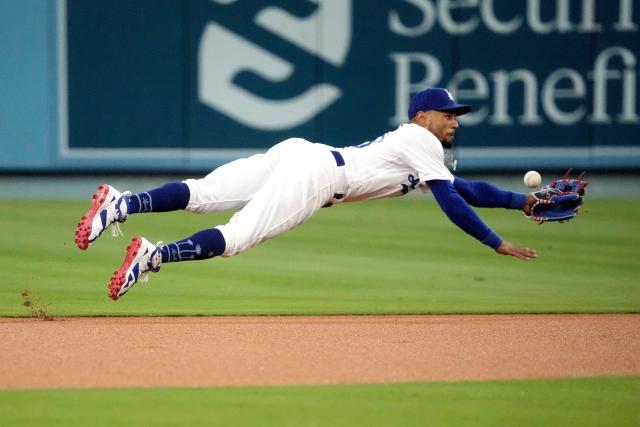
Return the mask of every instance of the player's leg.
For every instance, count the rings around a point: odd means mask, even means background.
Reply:
[[[198,232],[191,236],[166,245],[160,242],[154,245],[145,238],[138,236],[134,237],[128,247],[123,261],[119,269],[114,272],[109,283],[109,297],[116,300],[130,289],[138,281],[145,280],[148,273],[159,271],[161,264],[183,261],[208,259],[222,254],[225,248],[224,238],[218,229],[213,228]]]
[[[120,269],[113,275],[109,287],[109,296],[115,300],[128,291],[146,272],[159,270],[161,264],[180,261],[208,259],[219,255],[230,256],[240,253],[267,239],[274,237],[291,229],[307,220],[335,195],[338,176],[335,160],[328,150],[311,148],[300,153],[290,153],[290,157],[277,166],[267,181],[246,206],[234,215],[227,224],[211,229],[201,231],[184,239],[168,244],[153,245],[146,239],[139,237],[133,239]]]
[[[269,177],[277,162],[272,153],[275,147],[264,154],[258,154],[245,158],[236,160],[219,167],[201,179],[188,179],[184,181],[190,191],[190,197],[185,209],[190,212],[203,213],[218,211],[238,210],[246,205]]]
[[[113,225],[112,231],[115,236],[120,233],[119,224],[125,222],[130,214],[145,212],[164,212],[185,209],[189,200],[189,188],[185,183],[173,182],[145,192],[136,194],[127,191],[122,193],[113,187],[107,184],[100,185],[92,197],[92,201],[88,211],[81,218],[76,228],[75,235],[75,243],[81,249],[86,249],[108,228]]]
[[[242,208],[267,179],[274,165],[274,155],[267,153],[252,156],[248,158],[234,161],[217,169],[202,179],[190,179],[183,182],[171,182],[157,188],[135,194],[128,192],[120,192],[108,184],[101,184],[92,198],[92,202],[89,209],[78,223],[75,234],[76,245],[81,249],[87,249],[106,229],[115,224],[112,231],[115,236],[120,232],[119,223],[125,222],[130,214],[184,210],[201,213],[205,212],[227,210],[236,210]]]
[[[265,240],[275,237],[305,222],[332,198],[336,191],[335,186],[337,171],[335,160],[327,149],[311,149],[309,154],[295,155],[279,164],[269,179],[244,208],[234,214],[228,223],[217,227],[221,231],[225,241],[225,250],[222,256],[232,256],[243,252]]]
[[[243,208],[263,186],[268,180],[278,164],[283,161],[289,160],[290,155],[311,144],[306,140],[298,138],[290,138],[275,145],[263,154],[258,154],[245,158],[233,161],[218,168],[202,179],[189,179],[184,182],[188,185],[190,192],[190,199],[185,209],[190,212],[201,213],[216,211],[238,210]]]

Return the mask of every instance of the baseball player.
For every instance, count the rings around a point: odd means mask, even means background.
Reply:
[[[90,208],[80,220],[75,233],[75,242],[80,249],[86,249],[111,225],[113,235],[119,234],[119,226],[132,214],[181,210],[199,213],[228,210],[237,211],[226,224],[200,231],[184,239],[167,244],[153,244],[143,237],[135,236],[127,248],[123,263],[110,279],[109,296],[116,300],[150,272],[158,272],[162,264],[181,261],[209,259],[218,256],[232,256],[243,252],[263,241],[279,235],[306,221],[321,208],[341,203],[401,196],[417,188],[431,191],[442,210],[455,225],[498,253],[528,260],[537,257],[536,250],[516,246],[503,239],[484,223],[470,206],[483,207],[499,207],[527,211],[533,204],[533,198],[529,195],[502,190],[486,182],[465,180],[453,175],[445,165],[443,148],[451,148],[458,125],[457,117],[471,111],[470,106],[458,104],[445,88],[428,88],[413,96],[408,109],[408,122],[372,141],[345,148],[336,148],[298,138],[287,139],[275,145],[265,153],[234,161],[218,168],[203,178],[165,184],[161,187],[137,194],[119,191],[107,184],[101,185],[93,196]]]

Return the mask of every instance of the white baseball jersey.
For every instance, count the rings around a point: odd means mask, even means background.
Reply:
[[[441,143],[431,132],[416,124],[405,124],[394,130],[383,135],[375,140],[351,147],[337,150],[345,157],[345,171],[348,188],[345,196],[344,201],[354,201],[393,197],[403,195],[430,180],[449,180],[453,182],[454,177],[446,167],[444,161],[444,151]]]
[[[225,237],[226,249],[222,256],[230,256],[242,252],[263,241],[283,233],[304,222],[329,202],[364,200],[398,196],[404,194],[433,179],[453,181],[453,177],[445,165],[442,145],[432,133],[415,124],[405,124],[373,141],[356,146],[337,149],[323,144],[315,144],[300,138],[288,139],[274,146],[265,153],[234,161],[215,170],[202,179],[190,179],[185,181],[190,190],[190,198],[186,211],[205,212],[227,210],[238,210],[226,224],[217,227]],[[342,157],[343,165],[338,159],[333,151],[337,151]]]

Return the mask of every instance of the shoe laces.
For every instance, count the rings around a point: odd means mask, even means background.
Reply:
[[[147,283],[149,280],[149,270],[147,270],[139,275],[137,282],[140,283]]]
[[[111,227],[111,233],[113,237],[124,236],[124,234],[121,229],[120,224],[120,223],[116,221],[116,222],[113,223]]]

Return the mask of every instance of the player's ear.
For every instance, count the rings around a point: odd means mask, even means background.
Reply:
[[[418,111],[415,115],[412,121],[417,124],[423,127],[426,127],[428,121],[428,117],[427,112],[423,111]]]
[[[420,112],[421,116],[421,125],[426,128],[429,129],[430,126],[432,121],[432,111],[422,111]]]

